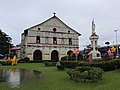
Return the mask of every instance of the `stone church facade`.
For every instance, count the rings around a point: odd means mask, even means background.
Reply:
[[[79,48],[79,36],[82,35],[68,26],[62,21],[54,14],[54,16],[53,16],[47,20],[37,25],[31,27],[25,30],[24,31],[21,36],[21,59],[27,57],[31,59],[29,60],[53,60],[57,61],[61,60],[61,57],[68,55],[69,55],[74,52],[75,49],[78,48]]]

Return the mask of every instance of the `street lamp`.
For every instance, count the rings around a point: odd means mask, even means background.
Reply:
[[[118,57],[118,44],[117,35],[117,31],[119,30],[115,30],[116,36],[116,41],[117,53],[116,57]]]

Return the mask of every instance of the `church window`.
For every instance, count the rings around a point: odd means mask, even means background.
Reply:
[[[67,32],[70,33],[70,31]]]
[[[36,43],[40,43],[40,36],[37,36],[36,39]]]
[[[53,28],[53,32],[56,32],[57,29],[55,28]]]
[[[37,29],[40,30],[40,28]]]
[[[45,39],[45,43],[48,44],[49,43],[48,38],[47,36]]]
[[[55,37],[53,37],[53,44],[57,44],[57,38]]]
[[[69,38],[69,45],[72,45],[72,38]]]
[[[61,39],[61,44],[64,44],[64,38]]]

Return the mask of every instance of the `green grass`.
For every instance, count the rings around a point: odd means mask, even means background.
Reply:
[[[45,65],[41,63],[20,63],[20,64],[13,66],[4,66],[0,65],[0,69],[17,68],[29,69],[33,70],[37,70],[41,71],[44,78],[43,81],[37,82],[37,83],[36,85],[35,81],[30,85],[27,84],[27,82],[21,85],[20,88],[12,88],[8,86],[5,82],[0,82],[0,90],[120,90],[120,70],[118,70],[107,72],[104,73],[103,76],[102,80],[101,80],[97,82],[93,82],[95,83],[89,81],[87,82],[82,82],[84,81],[79,82],[75,82],[75,81],[69,79],[69,77],[66,73],[65,71],[58,71],[56,67],[45,67]],[[33,79],[29,80],[32,81],[32,80]]]

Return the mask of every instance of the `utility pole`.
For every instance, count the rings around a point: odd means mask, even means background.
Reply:
[[[11,37],[7,37],[9,42],[8,43],[8,48],[9,52],[8,52],[10,56],[11,49],[10,46],[10,41],[11,43],[10,38]]]
[[[117,31],[119,30],[115,30],[116,38],[116,43],[117,53],[116,57],[118,57],[118,44],[117,35]]]

